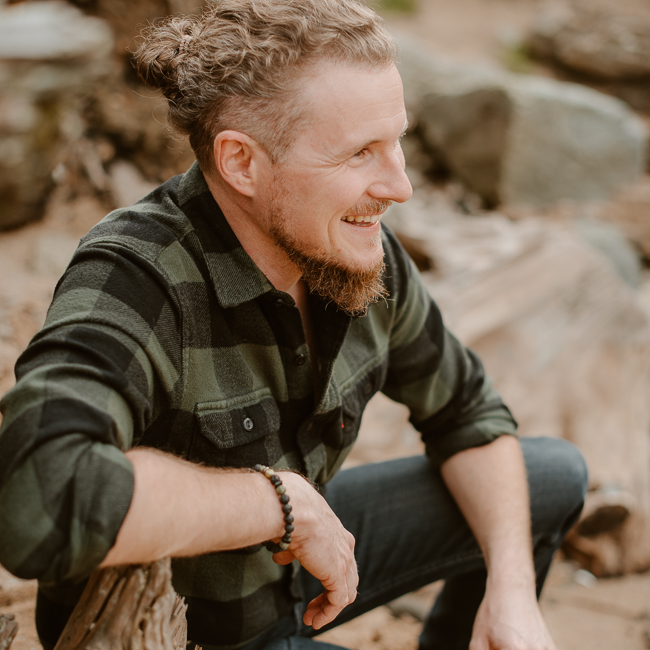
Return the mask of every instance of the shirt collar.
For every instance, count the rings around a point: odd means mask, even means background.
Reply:
[[[256,298],[272,290],[273,286],[241,245],[211,193],[199,165],[195,162],[181,180],[178,192],[179,204],[191,223],[196,234],[220,307],[231,308]]]

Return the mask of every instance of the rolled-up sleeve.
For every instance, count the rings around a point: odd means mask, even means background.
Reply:
[[[178,328],[167,285],[152,265],[132,252],[121,250],[109,243],[82,246],[58,286],[43,329],[35,337],[16,365],[17,384],[0,402],[3,418],[0,430],[0,562],[15,575],[51,584],[84,579],[95,569],[113,545],[131,502],[134,486],[133,469],[125,454],[155,417],[156,386],[175,382],[177,360],[170,358],[160,333]]]
[[[502,435],[516,435],[516,422],[492,384],[476,354],[462,345],[444,326],[439,309],[429,294],[413,264],[395,242],[395,248],[389,252],[390,268],[397,290],[398,302],[391,334],[388,371],[383,391],[389,397],[406,405],[410,410],[412,423],[421,433],[429,457],[434,464],[439,465],[454,454],[466,449],[487,444]]]

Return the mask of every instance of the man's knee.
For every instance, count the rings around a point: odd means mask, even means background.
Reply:
[[[554,529],[564,535],[576,521],[582,509],[588,485],[588,471],[583,455],[576,446],[564,440],[552,438],[541,438],[527,439],[521,440],[528,473],[533,525],[534,532],[545,530]]]

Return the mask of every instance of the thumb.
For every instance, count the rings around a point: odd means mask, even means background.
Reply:
[[[295,558],[291,551],[287,550],[288,551],[284,551],[277,553],[273,554],[272,558],[275,563],[279,565],[287,565],[291,563]]]

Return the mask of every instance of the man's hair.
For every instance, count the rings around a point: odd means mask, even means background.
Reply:
[[[159,24],[151,26],[143,32],[144,39],[135,53],[137,71],[148,85],[161,89],[168,102],[168,120],[175,130],[189,137],[191,146],[204,172],[213,168],[213,141],[220,131],[232,129],[246,133],[264,148],[273,162],[282,161],[291,146],[293,133],[307,117],[305,102],[300,100],[300,82],[321,60],[367,67],[387,66],[396,60],[396,45],[377,14],[358,0],[213,0],[201,16],[172,17]]]

